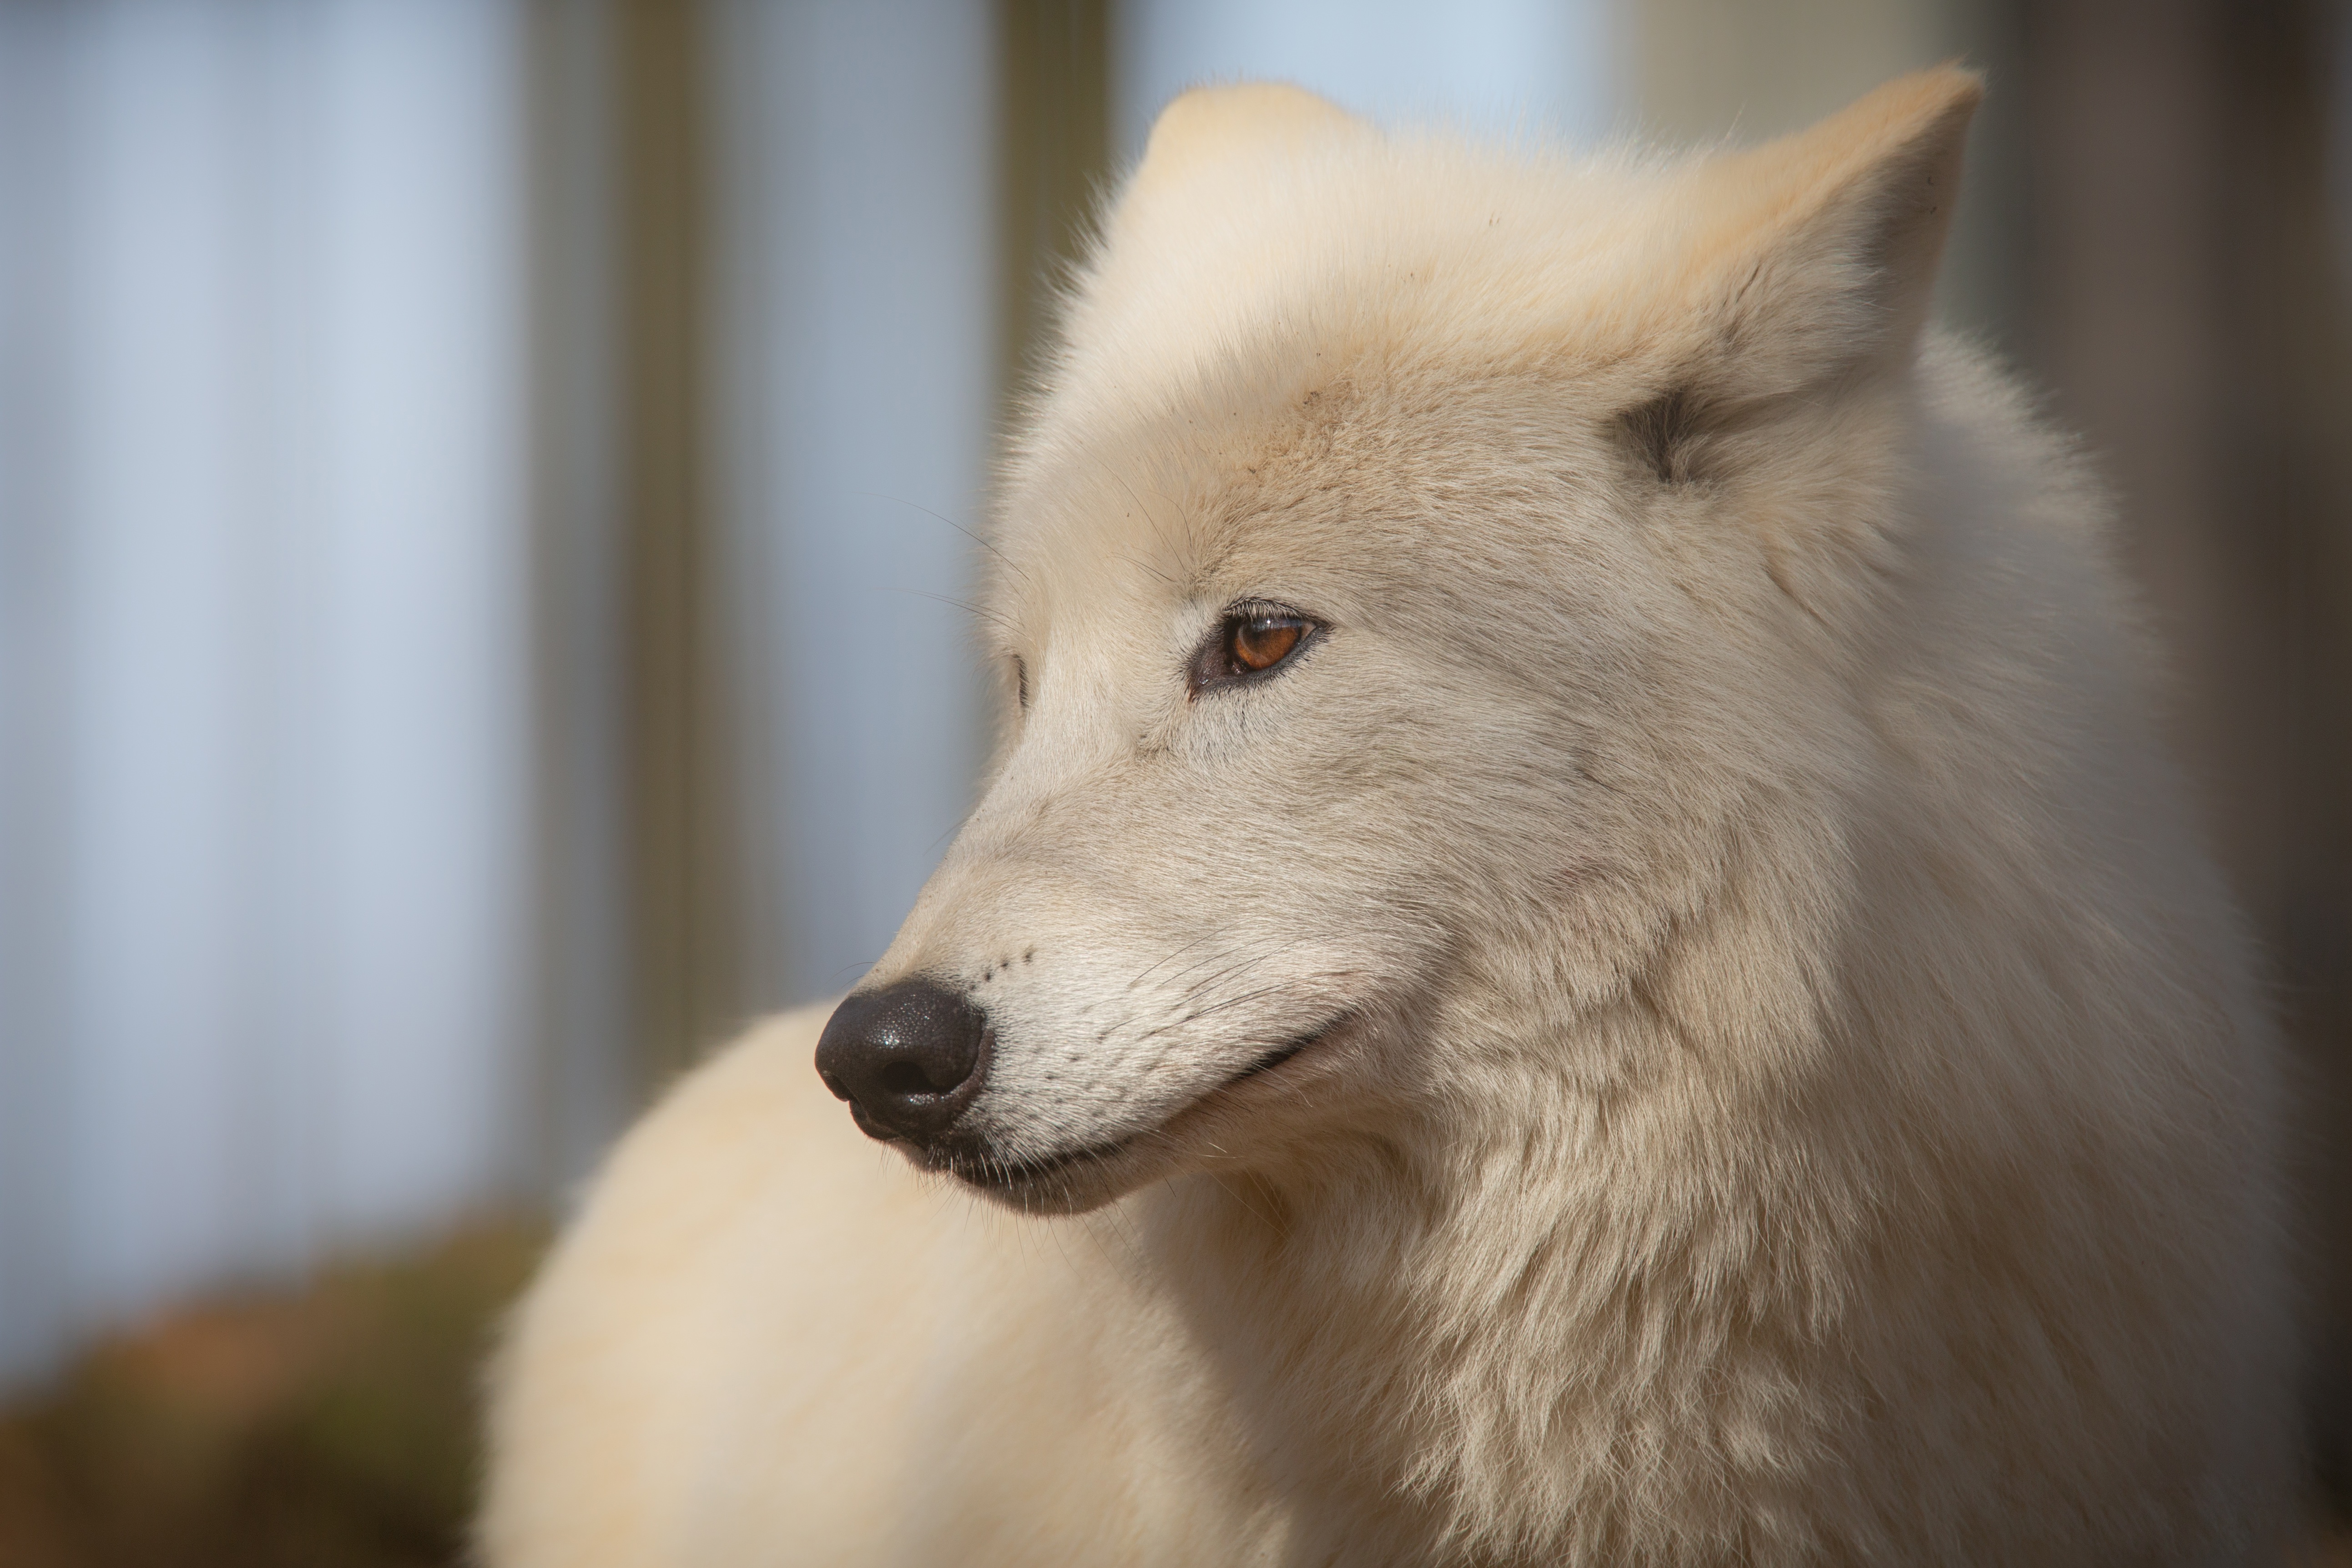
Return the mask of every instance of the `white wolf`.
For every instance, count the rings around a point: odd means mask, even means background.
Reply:
[[[2105,553],[2106,503],[2075,456],[1981,360],[1922,328],[1978,81],[1949,68],[1901,79],[1811,131],[1753,151],[1576,161],[1381,132],[1286,87],[1204,89],[1169,108],[1066,308],[1066,341],[1006,466],[987,593],[1005,723],[987,793],[884,959],[824,1030],[814,1012],[770,1024],[684,1083],[623,1145],[517,1319],[498,1384],[485,1551],[500,1568],[808,1563],[2239,1563],[2274,1549],[2288,1434],[2272,1037],[2242,934],[2151,731],[2151,654]]]

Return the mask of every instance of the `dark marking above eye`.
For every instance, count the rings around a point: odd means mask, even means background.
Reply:
[[[1693,447],[1701,426],[1701,405],[1688,390],[1677,387],[1619,415],[1618,426],[1629,446],[1662,483],[1672,484],[1685,483],[1694,477]]]

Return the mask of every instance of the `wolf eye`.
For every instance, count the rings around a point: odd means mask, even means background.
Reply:
[[[1028,674],[1025,662],[1019,655],[1013,655],[1013,659],[1019,705],[1022,710],[1025,711],[1029,706],[1030,699]]]
[[[1246,605],[1227,612],[1215,632],[1196,655],[1189,670],[1191,691],[1197,696],[1204,688],[1247,679],[1270,672],[1292,658],[1318,629],[1318,622],[1286,609]]]
[[[1294,650],[1307,629],[1304,621],[1292,617],[1255,616],[1229,620],[1224,626],[1225,646],[1234,665],[1252,672],[1265,670],[1281,661]]]

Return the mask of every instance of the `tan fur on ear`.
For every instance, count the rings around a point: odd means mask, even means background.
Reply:
[[[1314,93],[1288,83],[1261,82],[1192,89],[1172,100],[1156,120],[1142,160],[1129,187],[1127,202],[1149,201],[1208,172],[1245,178],[1249,170],[1297,153],[1320,142],[1368,133],[1370,126]]]
[[[1763,146],[1718,157],[1705,166],[1702,183],[1723,214],[1696,258],[1710,291],[1717,291],[1731,341],[1802,378],[1845,363],[1907,364],[1927,318],[1932,289],[1958,192],[1966,132],[1984,89],[1978,73],[1950,64],[1897,79],[1814,126]]]

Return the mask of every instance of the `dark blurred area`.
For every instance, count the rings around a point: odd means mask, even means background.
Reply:
[[[518,744],[509,997],[483,1011],[503,1109],[481,1121],[473,1165],[387,1222],[320,1219],[278,1251],[227,1248],[119,1298],[56,1288],[97,1207],[68,1200],[56,1134],[85,1047],[42,998],[65,960],[37,889],[59,874],[43,801],[66,813],[89,780],[52,776],[51,566],[75,524],[24,476],[51,426],[38,321],[54,306],[23,207],[34,44],[66,26],[61,0],[0,0],[0,1564],[27,1568],[403,1565],[456,1562],[477,1471],[474,1391],[482,1355],[567,1195],[632,1109],[751,1015],[842,989],[876,952],[961,808],[980,732],[908,718],[971,707],[952,610],[864,689],[863,712],[942,738],[875,766],[938,784],[919,796],[795,772],[879,743],[810,687],[809,649],[767,626],[819,614],[927,616],[967,571],[986,438],[1045,331],[1047,286],[1166,86],[1197,74],[1294,74],[1356,108],[1386,108],[1355,62],[1384,47],[1405,74],[1444,6],[916,0],[491,0],[511,158],[514,484],[500,493],[520,586],[493,609],[514,627]],[[1906,68],[1960,55],[1990,76],[1944,295],[1946,319],[1996,343],[2083,438],[2122,500],[2121,552],[2173,661],[2172,730],[2223,863],[2267,951],[2297,1070],[2289,1089],[2312,1343],[2313,1563],[2352,1562],[2352,14],[2317,0],[1498,0],[1479,9],[1588,51],[1558,68],[1553,122],[1685,140],[1790,130]],[[893,419],[906,446],[951,453],[941,477],[884,470],[812,489],[824,452],[784,437],[828,415],[855,426]],[[970,289],[956,325],[888,350],[893,298],[938,289],[889,271],[915,251]],[[368,0],[191,1],[184,15],[364,14]],[[915,419],[894,400],[934,363],[960,392]],[[810,370],[835,352],[880,364],[865,392]],[[165,9],[105,0],[109,26],[135,30]],[[908,563],[890,601],[867,600],[877,560]],[[870,98],[898,142],[841,108]],[[870,523],[843,507],[885,491]]]
[[[2311,1384],[2315,1454],[2339,1512],[2352,1504],[2352,321],[2347,319],[2352,170],[2345,138],[2346,39],[2343,10],[2289,4],[2122,6],[2072,3],[2029,6],[2021,30],[2024,212],[2021,357],[2047,387],[2056,417],[2082,433],[2123,498],[2125,556],[2176,664],[2174,736],[2204,800],[2210,833],[2271,957],[2278,1013],[2296,1050],[2293,1107],[2317,1361]]]
[[[91,1352],[58,1388],[0,1417],[0,1562],[17,1568],[428,1568],[459,1561],[478,1470],[475,1391],[489,1322],[524,1281],[540,1248],[536,1227],[512,1226],[470,1229],[420,1255],[394,1262],[332,1267],[303,1294],[212,1303]]]

